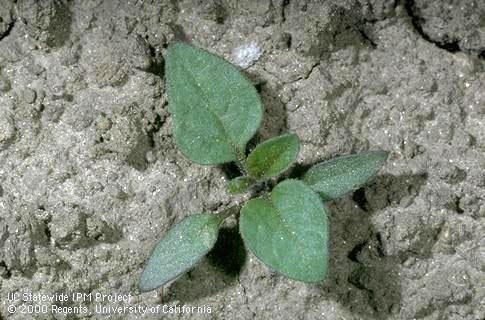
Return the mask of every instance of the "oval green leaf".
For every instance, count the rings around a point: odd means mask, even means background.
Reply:
[[[229,181],[228,188],[229,193],[233,194],[237,194],[245,192],[256,182],[253,178],[246,176],[240,176],[242,177],[237,177]]]
[[[143,292],[153,290],[174,279],[195,265],[214,245],[217,239],[219,227],[222,220],[221,215],[211,214],[196,214],[187,217],[173,227],[158,243],[155,247],[142,272],[139,281],[139,289]]]
[[[265,141],[256,147],[250,154],[247,159],[247,170],[250,175],[258,179],[264,179],[274,177],[286,170],[297,158],[299,150],[299,139],[297,135],[293,134],[285,134]]]
[[[307,185],[320,194],[322,200],[327,201],[337,198],[357,188],[366,182],[370,178],[375,175],[387,159],[388,152],[384,151],[372,151],[364,153],[343,156],[323,162],[314,166],[304,175],[303,180]]]
[[[247,247],[264,263],[276,271],[290,278],[306,282],[317,282],[322,280],[326,277],[328,262],[328,221],[323,205],[318,195],[302,182],[295,180],[285,180],[276,186],[271,193],[270,200],[262,198],[252,199],[245,204],[241,212],[240,223],[240,229],[242,237]]]
[[[236,160],[243,156],[246,144],[256,131],[260,124],[262,115],[261,101],[254,87],[240,72],[236,67],[223,59],[204,50],[182,43],[175,43],[168,47],[166,57],[166,77],[169,108],[173,118],[173,130],[177,146],[186,157],[199,164],[219,164]]]

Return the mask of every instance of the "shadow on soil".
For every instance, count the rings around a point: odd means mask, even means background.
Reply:
[[[282,134],[288,132],[287,116],[286,105],[281,100],[279,96],[282,89],[281,85],[273,83],[270,83],[262,77],[254,74],[249,74],[248,76],[254,84],[259,96],[260,96],[263,108],[262,121],[260,126],[256,134],[249,142],[247,146],[247,154],[258,144],[265,140]]]
[[[330,226],[330,262],[328,278],[321,287],[325,295],[344,305],[348,310],[365,318],[374,319],[387,319],[391,316],[399,316],[401,297],[399,270],[401,262],[399,257],[386,255],[381,234],[375,229],[371,220],[374,213],[385,208],[399,204],[401,206],[403,201],[412,201],[426,180],[426,175],[407,175],[399,176],[383,175],[377,177],[364,187],[356,190],[351,195],[327,204]]]
[[[218,239],[214,247],[203,261],[188,273],[177,280],[170,287],[168,294],[162,298],[168,302],[178,300],[183,303],[194,302],[204,297],[211,296],[223,290],[227,287],[234,286],[240,272],[246,261],[247,254],[237,226],[221,228]]]
[[[246,261],[247,255],[243,241],[239,233],[239,227],[235,226],[230,228],[221,228],[218,239],[214,247],[208,255],[208,259],[211,264],[219,270],[228,275],[236,278],[239,274]]]

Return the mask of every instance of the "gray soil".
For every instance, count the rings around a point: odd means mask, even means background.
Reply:
[[[8,311],[7,306],[35,303],[18,301],[10,303],[7,298],[9,293],[116,293],[133,295],[128,304],[210,306],[211,314],[115,315],[110,319],[372,319],[483,320],[485,314],[485,1],[380,0],[312,1],[281,0],[247,1],[120,1],[0,0],[0,296],[0,319],[108,319],[108,315],[71,313],[31,315]],[[189,162],[175,148],[164,88],[163,55],[168,42],[179,38],[236,62],[237,48],[251,46],[261,53],[247,63],[244,72],[259,90],[265,107],[265,120],[254,142],[286,132],[296,132],[304,143],[292,175],[298,176],[310,165],[338,155],[378,149],[390,151],[388,162],[370,183],[343,198],[327,203],[330,226],[330,270],[326,281],[312,285],[290,280],[271,271],[244,249],[233,220],[227,223],[213,252],[195,268],[161,290],[140,294],[136,282],[153,245],[171,226],[185,216],[202,211],[215,211],[231,204],[232,199],[225,191],[227,180],[235,171],[229,167],[204,167]],[[95,301],[84,301],[84,305],[93,310]],[[64,306],[79,305],[69,300]]]

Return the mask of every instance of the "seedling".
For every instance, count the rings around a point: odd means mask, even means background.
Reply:
[[[294,134],[285,134],[265,141],[258,145],[246,157],[246,145],[260,125],[262,114],[261,102],[253,86],[236,67],[223,59],[208,52],[184,43],[174,43],[168,47],[166,54],[166,80],[170,111],[173,121],[173,131],[177,147],[191,161],[204,165],[215,165],[234,161],[242,172],[241,176],[229,181],[228,192],[233,194],[245,192],[254,196],[240,207],[236,206],[218,213],[203,213],[190,215],[174,226],[156,245],[140,277],[139,284],[140,291],[151,291],[174,279],[194,266],[215,244],[221,224],[230,215],[239,213],[239,229],[245,244],[258,259],[275,271],[290,278],[310,283],[322,281],[326,276],[328,265],[328,221],[323,202],[340,197],[363,184],[378,171],[387,158],[387,151],[376,151],[344,156],[320,163],[309,169],[301,180],[291,179],[282,180],[271,190],[260,186],[268,186],[294,163],[299,152],[300,144],[298,136]]]

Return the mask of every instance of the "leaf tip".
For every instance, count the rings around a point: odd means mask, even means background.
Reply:
[[[252,178],[247,176],[240,176],[242,177],[237,177],[229,181],[229,183],[227,187],[228,192],[231,194],[238,194],[246,192],[256,181]]]
[[[146,292],[154,290],[163,285],[163,284],[158,285],[154,285],[155,281],[153,281],[153,280],[148,273],[145,268],[142,272],[138,279],[138,284],[137,286],[139,291],[143,293],[144,292]]]
[[[383,166],[387,159],[389,155],[389,151],[381,150],[377,150],[373,151],[369,151],[369,155],[370,154],[374,155],[374,158],[379,167],[377,168],[376,172]]]

